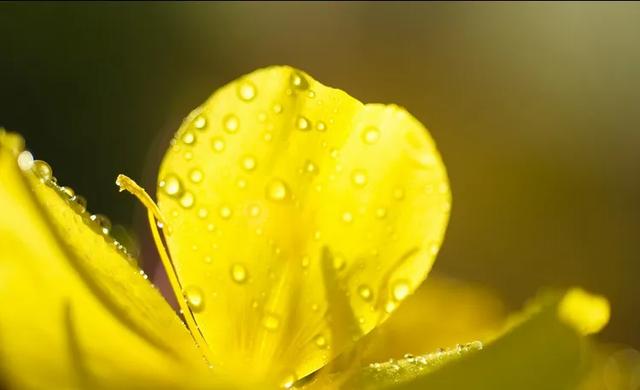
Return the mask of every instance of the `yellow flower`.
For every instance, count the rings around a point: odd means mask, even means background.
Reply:
[[[513,321],[503,337],[492,342],[480,353],[463,353],[482,349],[478,342],[427,355],[360,367],[359,341],[381,324],[424,280],[440,247],[450,211],[450,191],[444,166],[429,134],[419,122],[399,106],[361,103],[343,92],[322,85],[303,72],[287,67],[271,67],[254,72],[220,89],[186,119],[173,140],[160,168],[157,204],[127,176],[119,176],[118,184],[138,197],[149,210],[150,225],[186,324],[172,311],[123,247],[110,236],[107,218],[89,214],[81,197],[58,185],[48,164],[32,158],[18,135],[0,131],[0,382],[11,388],[223,388],[332,387],[435,386],[487,388],[511,383],[532,370],[514,365],[535,362],[551,382],[535,382],[545,375],[532,376],[533,383],[567,383],[580,356],[580,334],[598,331],[609,320],[606,300],[573,290],[566,298],[561,294],[545,295],[534,308]],[[543,354],[556,352],[563,360]]]

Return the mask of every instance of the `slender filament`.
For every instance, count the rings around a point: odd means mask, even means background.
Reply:
[[[144,189],[127,176],[121,174],[116,178],[116,183],[119,187],[121,191],[127,191],[136,197],[147,209],[148,220],[153,239],[168,279],[169,283],[178,303],[180,310],[184,317],[187,326],[194,340],[207,360],[211,362],[210,352],[207,344],[197,325],[193,314],[186,301],[173,264],[167,252],[157,227],[157,222],[164,224],[164,220],[159,208]]]

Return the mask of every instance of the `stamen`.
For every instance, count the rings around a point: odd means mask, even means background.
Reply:
[[[148,211],[147,213],[150,229],[159,255],[167,276],[168,280],[176,298],[181,312],[185,319],[186,324],[194,340],[209,363],[212,361],[210,352],[207,344],[195,321],[193,314],[186,301],[172,262],[167,252],[157,227],[156,220],[164,225],[164,219],[158,207],[145,190],[127,176],[121,174],[116,178],[116,183],[119,187],[121,191],[126,191],[138,198]]]

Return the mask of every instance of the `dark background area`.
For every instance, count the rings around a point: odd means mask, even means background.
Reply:
[[[155,175],[166,144],[184,116],[223,84],[257,68],[273,64],[287,64],[301,68],[325,84],[338,87],[365,102],[393,102],[404,106],[429,127],[442,153],[450,175],[454,203],[448,235],[433,272],[483,284],[495,290],[510,308],[517,308],[541,287],[580,285],[611,298],[613,319],[600,338],[640,347],[640,240],[640,3],[606,3],[355,3],[75,4],[0,3],[0,125],[24,135],[34,155],[51,163],[58,180],[88,198],[89,209],[144,234],[142,212],[132,197],[119,194],[114,183],[117,173],[126,173],[150,189],[155,188]]]

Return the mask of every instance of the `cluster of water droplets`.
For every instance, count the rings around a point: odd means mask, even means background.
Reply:
[[[46,162],[42,160],[34,160],[33,155],[28,151],[22,151],[17,158],[17,163],[20,169],[24,172],[33,174],[41,183],[53,189],[61,198],[65,200],[72,210],[82,217],[82,219],[86,225],[101,236],[132,264],[136,265],[136,260],[125,246],[112,236],[112,224],[107,216],[100,214],[93,214],[87,211],[87,202],[85,198],[77,193],[70,187],[60,185],[57,180],[50,165]],[[147,275],[140,271],[142,276],[147,280]]]
[[[415,356],[411,354],[404,355],[402,359],[389,359],[388,361],[380,363],[371,363],[365,371],[365,375],[374,379],[375,383],[386,384],[403,382],[423,373],[426,371],[430,371],[448,362],[468,353],[484,349],[481,341],[474,341],[466,344],[459,344],[452,348],[446,349],[442,348],[435,352],[427,354]]]
[[[209,232],[220,232],[219,227],[238,217],[267,218],[269,206],[288,205],[301,207],[293,188],[283,177],[272,177],[263,183],[263,199],[253,199],[252,203],[240,209],[232,203],[222,202],[214,206],[198,204],[196,187],[206,185],[207,172],[196,166],[184,173],[168,172],[158,182],[159,191],[175,201],[178,207],[171,212],[171,216],[176,217],[182,212],[192,212],[205,223]],[[234,135],[247,130],[249,120],[238,113],[228,112],[214,118],[201,111],[191,115],[184,128],[172,142],[173,151],[182,154],[187,161],[193,157],[192,148],[202,142],[213,156],[229,153]],[[390,314],[415,288],[407,278],[391,278],[385,287],[364,283],[349,287],[348,296],[361,301],[369,307],[379,309],[382,313]],[[341,150],[331,145],[326,141],[321,141],[321,145],[332,159],[337,174],[343,171],[353,191],[363,191],[375,181],[374,173],[359,165],[347,171],[341,164]],[[395,217],[392,212],[394,203],[404,202],[408,192],[415,189],[394,187],[389,194],[389,204],[381,204],[368,210],[372,218],[387,225],[390,239],[396,237],[390,219]],[[243,189],[249,185],[253,174],[269,164],[249,152],[233,158],[241,175],[234,180],[237,187]],[[305,134],[330,132],[334,121],[312,120],[302,113],[291,117],[293,130]],[[368,124],[357,128],[357,140],[366,148],[374,148],[383,141],[385,135],[377,125]],[[258,122],[268,129],[262,133],[262,140],[269,143],[274,139],[273,126],[269,129],[268,114],[278,116],[286,110],[287,104],[272,102],[268,109],[256,113]],[[234,285],[241,286],[251,283],[251,279],[254,275],[246,263],[233,262],[228,265],[227,277]],[[317,94],[310,89],[309,81],[302,73],[294,71],[290,77],[286,95],[302,94],[312,100]],[[254,103],[261,92],[250,79],[242,79],[235,84],[236,97],[241,101],[248,104]],[[205,295],[202,289],[196,286],[186,286],[182,292],[191,310],[198,313],[206,309]],[[337,221],[347,227],[356,225],[365,215],[364,209],[345,209],[336,214]],[[264,312],[259,323],[266,331],[275,332],[282,328],[282,317],[276,313]],[[320,169],[326,169],[311,158],[307,158],[300,162],[298,169],[299,174],[312,178],[320,174]],[[342,275],[346,274],[348,260],[339,254],[333,254],[333,268]],[[330,341],[326,335],[318,334],[312,340],[318,349],[330,349]],[[444,181],[440,186],[431,184],[424,189],[427,194],[445,194],[449,189]],[[307,276],[313,256],[301,255],[298,261]],[[320,242],[323,237],[322,231],[316,229],[313,233],[313,239]],[[435,242],[428,251],[434,256],[437,252],[440,244]],[[318,181],[313,188],[318,192],[322,192],[324,183]],[[202,260],[209,265],[214,260],[207,254]],[[263,227],[257,227],[254,232],[259,236],[263,234]],[[256,311],[260,304],[256,298],[251,304]],[[330,173],[325,176],[330,181],[336,180],[336,176]],[[357,318],[361,326],[365,327],[365,318]],[[427,164],[436,160],[433,154],[430,159],[424,158]],[[295,380],[290,378],[284,382],[292,386]],[[313,303],[314,311],[318,311],[318,303]],[[216,217],[221,224],[210,222]],[[371,256],[377,256],[377,250],[373,250]],[[210,132],[213,127],[221,131]]]

